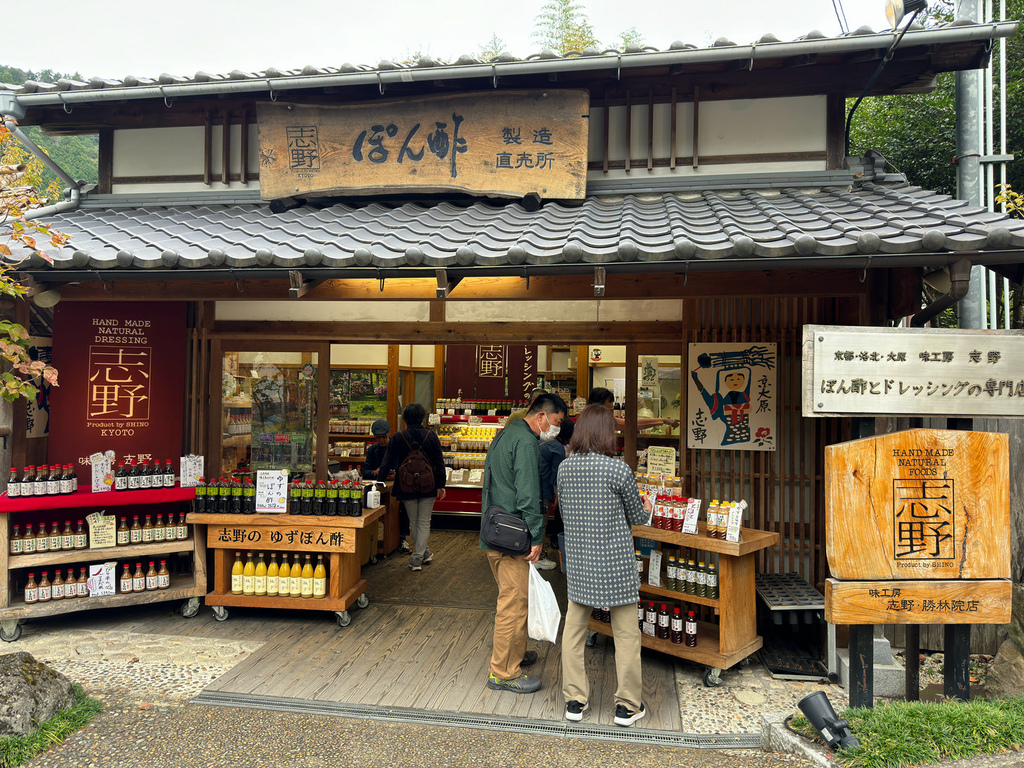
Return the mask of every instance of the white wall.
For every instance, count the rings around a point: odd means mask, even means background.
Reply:
[[[682,302],[678,300],[627,301],[601,300],[561,301],[521,301],[449,302],[446,306],[446,319],[451,322],[527,321],[534,322],[592,322],[622,320],[660,320],[671,321],[680,320],[682,316]]]
[[[240,301],[216,302],[215,316],[218,321],[258,321],[269,320],[344,322],[374,322],[378,323],[401,322],[427,322],[429,318],[429,302],[404,301],[400,302],[372,301],[322,301],[281,300],[273,302]]]

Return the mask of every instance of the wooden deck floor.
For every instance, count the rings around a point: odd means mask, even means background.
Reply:
[[[406,557],[396,554],[364,567],[370,603],[366,609],[353,609],[351,625],[339,629],[331,612],[283,611],[231,608],[227,622],[216,622],[208,608],[189,621],[159,609],[111,620],[116,614],[107,611],[105,628],[159,634],[266,640],[266,644],[209,686],[208,691],[365,705],[541,719],[562,719],[560,645],[530,641],[541,657],[529,673],[543,680],[542,690],[530,696],[489,690],[485,685],[490,655],[496,587],[474,532],[443,532],[434,532],[431,541],[435,561],[416,573],[409,571]],[[643,659],[644,699],[648,712],[642,727],[679,732],[681,724],[671,658],[645,651]],[[592,686],[590,724],[611,725],[613,716],[615,679],[613,648],[600,636],[595,647],[587,650],[587,667]],[[556,570],[545,572],[565,608],[565,576]]]

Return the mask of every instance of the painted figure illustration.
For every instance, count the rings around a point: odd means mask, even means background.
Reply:
[[[708,408],[712,419],[719,420],[726,428],[721,445],[725,446],[749,442],[751,438],[750,421],[751,402],[750,391],[753,367],[773,369],[776,357],[765,347],[753,346],[744,350],[701,354],[698,358],[698,367],[691,372],[691,376]],[[713,393],[707,390],[700,378],[700,370],[714,368],[716,373],[715,388]]]

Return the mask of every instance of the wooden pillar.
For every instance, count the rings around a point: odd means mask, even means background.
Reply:
[[[400,380],[399,359],[399,346],[391,343],[388,347],[388,381],[387,404],[387,418],[392,427],[396,432],[400,427],[398,423],[399,409],[399,384]],[[410,403],[412,398],[406,397],[406,404]]]
[[[969,660],[971,624],[947,624],[944,628],[944,695],[948,698],[955,698],[966,701],[970,698]]]
[[[635,471],[637,467],[637,411],[638,389],[638,345],[634,343],[627,343],[625,349],[625,401],[623,405],[623,413],[625,421],[623,436],[623,450],[625,462]]]
[[[849,638],[849,707],[860,707],[873,708],[873,679],[874,625],[850,625]]]
[[[919,701],[920,697],[920,625],[910,624],[905,627],[905,697],[907,701]]]
[[[330,412],[330,389],[331,351],[329,342],[324,342],[316,345],[317,363],[317,406],[315,424],[317,438],[317,446],[315,462],[313,468],[317,479],[326,479],[329,454],[330,438],[329,420]]]

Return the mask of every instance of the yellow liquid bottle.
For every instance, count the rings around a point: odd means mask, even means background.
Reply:
[[[255,568],[254,587],[256,596],[265,596],[267,593],[267,567],[264,558],[264,553],[259,553],[257,564]]]
[[[278,576],[279,570],[275,554],[270,554],[270,563],[267,569],[266,584],[266,594],[269,596],[278,596],[278,586],[279,580]]]
[[[311,562],[311,555],[307,554],[305,557],[305,562],[301,571],[301,598],[311,598],[313,595],[313,581],[314,571]]]
[[[232,594],[243,595],[243,566],[240,552],[236,552],[234,562],[231,573],[231,588]]]
[[[318,599],[326,597],[326,570],[323,561],[323,555],[318,555],[318,561],[313,573],[313,597]]]
[[[251,596],[255,595],[255,565],[253,561],[253,555],[250,551],[247,555],[247,561],[243,569],[242,577],[242,595]]]
[[[295,554],[290,572],[290,593],[291,597],[301,597],[302,567],[299,560],[299,555]]]

